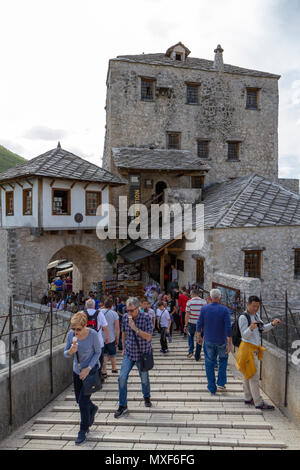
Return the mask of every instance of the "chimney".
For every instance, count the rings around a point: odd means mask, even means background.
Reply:
[[[223,57],[223,51],[224,51],[221,46],[222,45],[218,45],[216,49],[214,51],[215,53],[214,64],[213,68],[218,71],[221,72],[225,71],[224,70]]]

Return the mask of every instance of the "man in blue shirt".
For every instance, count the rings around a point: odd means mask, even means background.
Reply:
[[[228,308],[220,304],[221,300],[221,292],[217,289],[213,289],[209,292],[213,302],[202,307],[196,328],[197,334],[197,342],[201,345],[203,340],[201,336],[202,330],[204,334],[204,343],[205,365],[208,384],[208,389],[213,396],[218,391],[226,391],[226,384],[227,380],[226,373],[228,361],[228,357],[231,346],[231,327],[230,312]],[[217,385],[215,375],[215,364],[219,356],[219,365]]]

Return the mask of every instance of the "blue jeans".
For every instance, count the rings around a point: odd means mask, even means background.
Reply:
[[[219,363],[217,385],[220,386],[225,386],[227,380],[226,373],[228,360],[228,356],[229,356],[226,352],[226,344],[220,345],[214,343],[204,342],[205,365],[208,384],[208,389],[212,394],[216,393],[217,387],[216,388],[215,367],[216,363],[219,356]]]
[[[150,384],[149,375],[148,371],[144,372],[140,371],[141,365],[140,361],[132,361],[128,356],[124,355],[122,363],[118,383],[119,381],[119,406],[127,407],[127,383],[129,375],[135,363],[138,369],[141,381],[143,397],[146,398],[150,398]]]
[[[189,323],[188,326],[188,338],[189,354],[193,354],[194,350],[194,338],[196,331],[196,324]],[[195,359],[199,361],[200,357],[202,346],[196,342],[196,348],[195,355]]]
[[[79,406],[80,412],[80,430],[85,431],[89,429],[91,417],[92,412],[95,407],[91,400],[91,395],[84,395],[83,393],[82,380],[78,377],[80,376],[73,371],[73,381],[76,400]]]

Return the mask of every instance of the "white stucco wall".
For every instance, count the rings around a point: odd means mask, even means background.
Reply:
[[[2,183],[2,186],[6,188],[6,191],[14,191],[14,216],[6,216],[6,193],[2,188],[1,191],[2,217],[2,226],[10,228],[11,227],[38,227],[38,182],[37,178],[33,179],[30,178],[31,183],[33,184],[32,191],[32,215],[23,215],[23,189],[31,189],[31,185],[24,181],[21,182],[23,188],[18,185],[19,184],[14,183],[14,190],[8,184]]]
[[[71,190],[71,210],[70,215],[52,215],[52,188],[69,189],[74,181],[68,180],[56,180],[51,188],[50,184],[53,179],[47,178],[43,178],[43,197],[42,202],[43,206],[42,213],[42,227],[55,229],[66,228],[74,229],[78,228],[78,224],[74,221],[75,214],[80,213],[83,215],[83,221],[79,227],[91,228],[96,226],[100,220],[103,226],[107,225],[108,221],[108,216],[102,220],[97,216],[85,216],[86,210],[85,205],[86,203],[85,190],[86,182],[77,182]],[[2,226],[6,228],[25,227],[38,228],[38,178],[29,178],[33,185],[32,216],[23,216],[23,189],[30,189],[30,185],[22,181],[23,188],[14,183],[14,216],[6,216],[6,202],[5,191],[1,188],[2,220]],[[103,215],[105,211],[105,206],[109,201],[109,188],[107,185],[102,194]],[[102,183],[92,183],[86,189],[88,191],[100,191],[104,184]],[[3,183],[2,186],[5,186],[7,191],[12,191],[11,187]]]

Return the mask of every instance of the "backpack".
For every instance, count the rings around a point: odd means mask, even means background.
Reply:
[[[89,313],[85,312],[84,313],[86,314],[87,318],[87,323],[86,327],[93,329],[98,332],[97,321],[98,315],[100,311],[99,309],[95,311],[95,313],[91,316],[87,314]]]
[[[245,313],[240,314],[232,324],[232,344],[238,348],[241,342],[241,334],[239,326],[239,319],[241,315],[247,316],[246,317],[248,321],[248,325],[249,327],[251,323],[251,319],[250,316],[247,312],[243,312]]]

